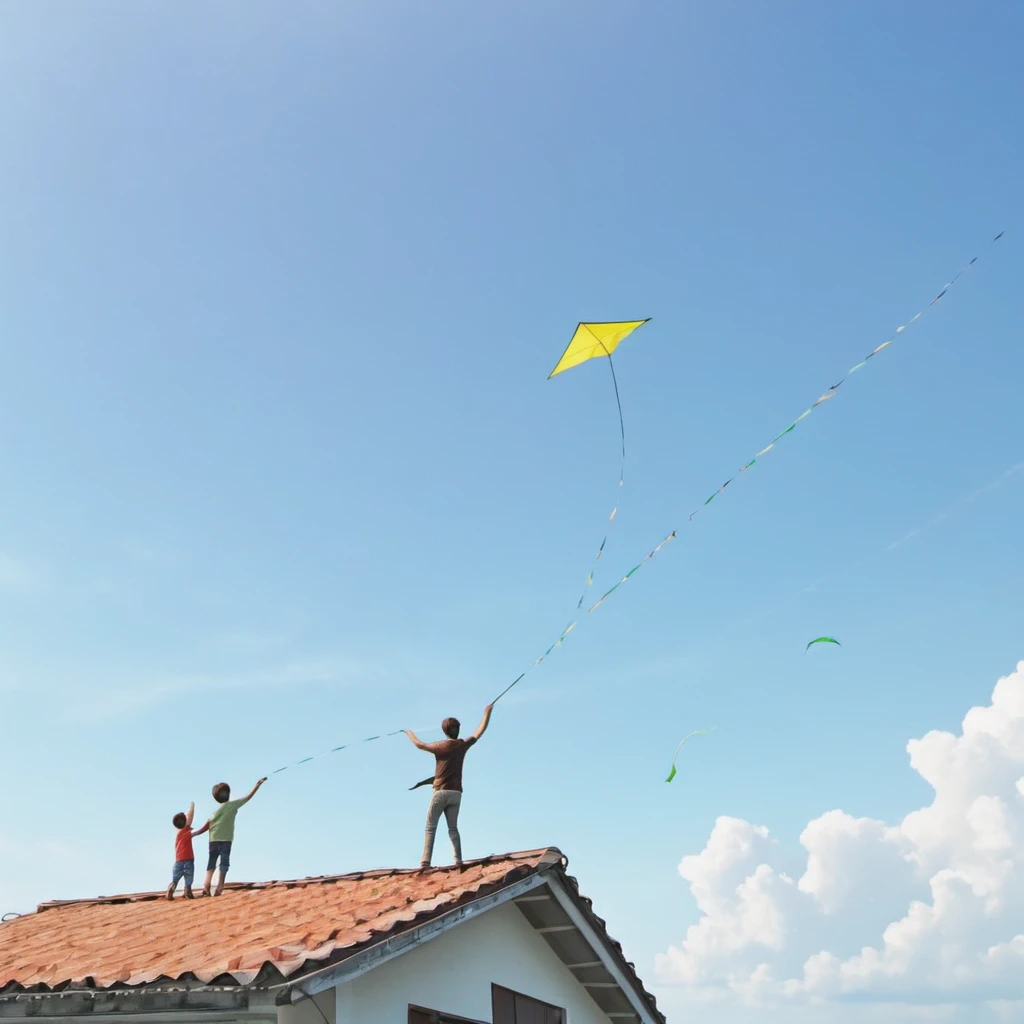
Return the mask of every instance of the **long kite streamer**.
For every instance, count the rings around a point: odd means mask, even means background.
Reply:
[[[850,369],[811,405],[744,464],[699,506],[689,517],[688,524],[736,479],[744,474],[773,449],[780,440],[791,432],[816,409],[835,396],[838,390],[850,376],[864,368],[874,357],[886,349],[944,297],[952,286],[979,260],[974,256],[943,287],[931,301]],[[589,354],[584,354],[586,348],[581,341],[580,350],[574,350],[572,341],[550,376],[568,369],[597,355],[610,354],[622,339],[646,321],[636,321],[617,325],[629,329],[619,337],[605,342],[606,353],[600,351],[600,345],[591,344]],[[677,536],[678,528],[673,530],[655,547],[587,609],[588,614],[594,612],[621,586]],[[556,640],[524,671],[499,693],[492,703],[496,703],[557,648],[561,646],[581,620],[574,620],[564,628]],[[274,774],[351,746],[401,734],[405,730],[397,730],[378,736],[373,736],[352,744],[343,744],[317,755],[305,758],[275,770]],[[993,246],[1006,233],[1002,231],[992,239]]]
[[[874,348],[859,362],[853,366],[835,383],[822,393],[817,400],[759,450],[700,505],[689,515],[688,524],[734,481],[756,465],[758,461],[770,452],[782,438],[794,431],[797,426],[819,407],[836,396],[839,388],[855,373],[861,370],[877,355],[893,344],[909,327],[918,321],[947,294],[950,289],[978,260],[977,256],[970,259],[942,288],[928,304],[912,316],[906,323],[901,325],[885,340]],[[592,613],[617,589],[624,583],[665,544],[676,536],[677,530],[673,530],[655,549],[588,608],[588,612]],[[1002,231],[992,239],[993,246],[1006,233]]]
[[[704,729],[696,730],[684,737],[678,745],[674,753],[670,772],[666,779],[666,783],[671,783],[677,774],[676,763],[679,753],[688,740],[695,736],[709,734],[713,729]]]

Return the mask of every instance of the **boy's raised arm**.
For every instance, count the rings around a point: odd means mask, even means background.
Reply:
[[[208,821],[200,828],[192,833],[193,838],[197,836],[201,835],[209,830],[210,826],[210,820],[206,820]]]
[[[252,798],[258,791],[263,784],[268,780],[264,777],[260,778],[243,800],[247,802],[252,799]]]
[[[185,827],[190,828],[192,824],[193,820],[194,812],[195,808],[194,801],[192,801],[189,806],[188,810],[186,813],[186,823]]]

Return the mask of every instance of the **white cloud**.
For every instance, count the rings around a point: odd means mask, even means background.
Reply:
[[[663,984],[684,986],[685,999],[725,1001],[750,1007],[798,1008],[826,1004],[849,1011],[862,1006],[867,1021],[883,1007],[904,1009],[895,1019],[961,1020],[961,1010],[991,1021],[1020,1019],[1024,996],[1024,665],[1021,661],[1014,673],[996,683],[990,706],[973,708],[964,719],[960,736],[937,730],[907,744],[911,767],[934,789],[933,801],[893,826],[833,810],[809,822],[800,837],[801,853],[784,850],[764,827],[726,816],[718,820],[702,852],[683,858],[678,870],[689,885],[702,915],[679,944],[658,957],[657,970]]]

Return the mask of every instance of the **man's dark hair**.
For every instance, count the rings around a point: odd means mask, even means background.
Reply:
[[[448,717],[442,721],[442,729],[446,736],[452,739],[458,738],[460,729],[460,723],[455,717]]]
[[[181,829],[185,827],[187,822],[186,814],[182,812],[179,812],[173,816],[172,822],[176,828]]]

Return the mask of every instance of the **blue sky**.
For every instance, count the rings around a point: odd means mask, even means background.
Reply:
[[[487,741],[469,760],[463,831],[467,856],[556,843],[644,975],[698,914],[676,863],[701,848],[720,814],[765,824],[790,845],[808,820],[834,807],[889,821],[928,801],[928,788],[907,769],[907,738],[956,724],[1022,656],[1024,471],[1018,392],[1024,361],[1019,341],[1020,71],[1016,50],[1024,14],[1014,3],[540,4],[220,3],[191,18],[171,3],[36,3],[0,11],[0,118],[5,186],[0,193],[0,687],[4,708],[4,901],[21,910],[40,900],[163,886],[173,845],[169,816],[224,777],[239,790],[280,764],[354,738],[458,715],[468,723],[568,622],[614,492],[619,435],[608,371],[599,361],[546,381],[577,320],[654,318],[615,355],[629,442],[626,484],[602,579],[624,572],[841,374],[918,310],[971,255],[982,259],[942,303],[713,505],[498,707]],[[425,799],[405,791],[430,765],[400,738],[340,754],[277,776],[240,820],[236,877],[287,877],[414,862]],[[690,744],[671,788],[662,782],[677,739],[708,724],[718,731]],[[805,641],[825,632],[845,645],[803,654]]]

